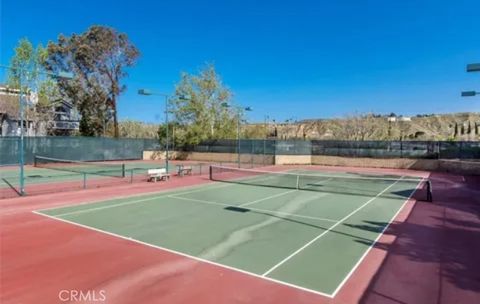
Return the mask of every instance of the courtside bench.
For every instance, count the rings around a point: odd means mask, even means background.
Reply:
[[[178,165],[177,166],[177,174],[180,176],[188,175],[192,175],[193,168],[191,167],[193,166]]]
[[[159,169],[148,169],[147,172],[148,177],[148,181],[152,181],[156,182],[159,180],[161,180],[166,181],[170,179],[170,175],[165,168],[161,168]]]

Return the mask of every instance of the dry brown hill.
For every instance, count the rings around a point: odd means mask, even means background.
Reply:
[[[480,139],[480,113],[454,113],[448,114],[418,115],[413,117],[368,115],[352,116],[339,119],[320,119],[306,120],[294,123],[268,123],[267,128],[268,137],[282,139],[326,139],[349,140],[466,140],[476,141]],[[247,127],[247,132],[253,136],[257,133],[264,134],[265,127],[261,124],[252,124]],[[257,132],[260,128],[264,132]]]

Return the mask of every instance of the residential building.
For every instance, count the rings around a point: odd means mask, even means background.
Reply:
[[[65,101],[58,101],[53,103],[52,109],[50,115],[46,115],[45,119],[39,119],[34,106],[36,102],[32,95],[25,109],[24,121],[23,128],[25,136],[67,135],[79,130],[80,115],[76,109],[72,104]],[[5,85],[0,85],[0,136],[19,136],[21,132],[21,121],[19,111],[19,91],[12,89]]]

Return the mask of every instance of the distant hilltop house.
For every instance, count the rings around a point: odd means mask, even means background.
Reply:
[[[65,101],[61,101],[56,103],[54,107],[54,112],[53,119],[49,123],[49,129],[56,135],[69,135],[73,131],[78,131],[81,117],[78,111],[71,103]]]
[[[55,102],[50,111],[46,113],[37,113],[35,105],[37,103],[33,94],[28,97],[28,103],[30,105],[25,107],[23,128],[25,136],[67,135],[71,134],[74,131],[79,130],[80,115],[73,105],[64,101],[59,101]],[[19,91],[0,84],[0,136],[20,136],[21,130],[21,120],[19,106]]]
[[[391,116],[386,119],[390,122],[394,122],[403,121],[405,122],[408,121],[408,122],[412,121],[411,117],[401,116],[395,117],[397,116]]]

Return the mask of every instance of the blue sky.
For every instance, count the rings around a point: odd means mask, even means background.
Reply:
[[[153,122],[160,121],[161,106],[154,98],[135,95],[138,88],[145,87],[171,93],[181,71],[196,72],[207,62],[214,63],[224,82],[234,92],[236,102],[254,109],[249,115],[249,120],[262,121],[265,114],[276,120],[337,117],[358,112],[395,113],[409,115],[420,113],[440,113],[470,111],[480,111],[480,98],[460,98],[460,90],[480,90],[480,73],[465,73],[466,63],[480,62],[480,1],[408,0],[269,1],[146,1],[100,0],[66,1],[0,0],[0,63],[8,63],[15,45],[20,38],[27,37],[33,42],[46,44],[49,40],[56,40],[59,33],[68,35],[82,32],[94,24],[108,25],[126,33],[142,54],[136,66],[129,70],[129,77],[124,80],[129,90],[119,99],[119,113],[121,118],[130,118]]]

